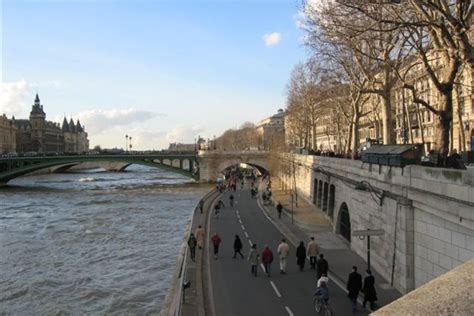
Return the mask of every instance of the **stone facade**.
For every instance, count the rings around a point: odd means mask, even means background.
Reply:
[[[16,153],[16,127],[14,123],[14,118],[11,120],[7,118],[5,114],[0,117],[0,154],[5,154]]]
[[[294,176],[299,194],[319,207],[333,224],[334,231],[344,236],[354,251],[366,259],[367,242],[351,236],[353,230],[380,229],[385,232],[383,236],[371,237],[371,262],[373,267],[389,281],[393,278],[393,285],[402,292],[407,292],[431,280],[474,256],[474,170],[454,170],[416,166],[400,168],[366,164],[360,161],[312,156],[295,155],[293,159],[296,167]],[[281,174],[281,178],[289,187],[293,182],[293,174]],[[361,191],[361,186],[366,189]]]
[[[285,133],[285,113],[281,108],[277,114],[262,120],[257,123],[256,127],[257,131],[262,138],[264,148],[267,149],[275,148],[284,143]]]
[[[78,121],[76,125],[71,121],[74,128],[66,131],[60,127],[59,123],[52,122],[46,120],[46,116],[37,93],[28,121],[24,119],[14,121],[17,128],[16,139],[16,147],[18,153],[34,152],[53,153],[81,153],[87,151],[89,147],[88,135]]]

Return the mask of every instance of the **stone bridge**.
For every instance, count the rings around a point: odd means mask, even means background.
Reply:
[[[50,172],[62,172],[72,168],[76,168],[80,166],[97,167],[103,167],[108,170],[113,171],[123,171],[132,164],[139,164],[163,169],[181,174],[203,182],[211,182],[215,181],[222,171],[231,166],[245,163],[254,166],[262,171],[267,169],[267,161],[268,153],[261,151],[241,151],[237,152],[219,151],[201,151],[197,153],[174,153],[138,154],[100,155],[47,156],[19,157],[0,158],[0,184],[5,184],[12,179],[41,170],[46,170]]]
[[[372,267],[403,293],[414,289],[474,257],[474,170],[460,170],[433,168],[413,165],[402,168],[377,165],[344,159],[315,156],[295,155],[286,157],[294,166],[294,172],[281,173],[280,177],[287,187],[292,187],[296,181],[298,194],[311,202],[324,213],[332,223],[334,232],[339,233],[345,239],[352,249],[365,258],[367,251],[367,241],[352,236],[353,230],[384,230],[384,235],[371,237],[371,259]]]
[[[258,169],[259,171],[264,172],[269,170],[269,160],[268,160],[270,153],[266,151],[200,151],[198,157],[200,180],[211,182],[215,181],[220,174],[226,169],[232,166],[242,163],[252,166]]]

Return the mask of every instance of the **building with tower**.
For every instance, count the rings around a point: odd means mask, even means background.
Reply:
[[[31,152],[48,153],[80,153],[88,150],[89,142],[87,138],[87,134],[79,122],[75,124],[71,121],[73,128],[71,128],[69,123],[65,126],[61,127],[59,123],[46,120],[46,114],[40,101],[38,94],[37,94],[28,120],[24,119],[14,121],[17,129],[16,134],[16,151],[19,153]]]

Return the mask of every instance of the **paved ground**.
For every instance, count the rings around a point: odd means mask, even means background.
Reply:
[[[211,253],[209,257],[210,283],[215,315],[316,315],[312,304],[316,281],[315,271],[309,270],[309,262],[306,263],[305,271],[299,272],[296,263],[295,247],[290,243],[290,254],[288,262],[286,275],[279,275],[279,263],[276,251],[277,245],[284,236],[269,219],[259,206],[256,199],[251,199],[249,188],[233,193],[236,198],[236,205],[232,208],[228,204],[229,191],[221,197],[226,204],[226,208],[222,210],[219,218],[211,217],[209,233],[218,232],[223,240],[218,259],[214,260]],[[250,243],[255,242],[260,253],[265,243],[269,245],[274,253],[275,259],[272,266],[273,272],[270,278],[264,275],[262,267],[259,267],[258,277],[253,277],[250,272],[250,266],[247,259],[233,259],[233,244],[235,233],[240,236],[244,245],[243,253],[247,255],[250,248]],[[346,296],[345,291],[334,282],[330,280],[330,303],[336,315],[352,315],[350,302]],[[367,311],[359,310],[356,315],[366,315]],[[209,245],[208,249],[213,248]],[[307,239],[304,239],[306,245]]]

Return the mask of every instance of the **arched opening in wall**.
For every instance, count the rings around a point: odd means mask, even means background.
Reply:
[[[328,215],[332,218],[333,218],[335,202],[335,187],[334,185],[330,185],[329,194],[329,200],[328,211]]]
[[[222,168],[218,177],[218,182],[227,181],[230,185],[234,184],[240,188],[243,184],[245,188],[251,188],[252,183],[256,186],[256,181],[259,177],[261,180],[264,176],[270,174],[267,170],[261,166],[253,164],[241,163],[236,163],[232,164],[228,164]]]
[[[350,242],[351,240],[351,228],[349,210],[346,203],[344,201],[341,206],[339,212],[339,223],[338,227],[339,232],[344,238]]]
[[[327,212],[328,204],[328,190],[329,192],[328,188],[329,186],[327,182],[324,183],[323,197],[322,206],[322,210],[325,212]]]
[[[323,182],[320,180],[318,183],[318,190],[317,201],[317,205],[320,209],[322,205],[321,201],[322,203],[322,196],[323,186]]]
[[[315,178],[314,180],[313,187],[313,204],[316,205],[317,203],[318,184],[318,179]]]

